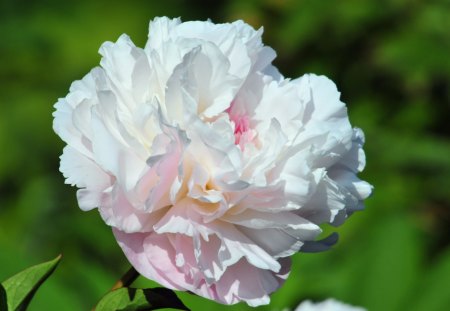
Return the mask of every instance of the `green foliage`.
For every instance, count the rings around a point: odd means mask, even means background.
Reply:
[[[61,259],[61,255],[50,261],[33,266],[28,268],[9,278],[0,285],[0,310],[9,310],[22,311],[26,310],[33,297],[38,289],[55,270]],[[8,308],[4,308],[6,304]]]
[[[72,81],[80,78],[99,63],[98,49],[105,40],[114,41],[123,33],[127,33],[139,47],[144,45],[149,20],[159,15],[224,22],[241,18],[257,27],[264,26],[264,41],[279,53],[275,63],[285,76],[294,78],[306,72],[328,75],[337,85],[348,108],[352,124],[363,129],[366,135],[367,167],[362,176],[375,186],[375,193],[367,202],[365,211],[356,213],[338,231],[342,237],[333,250],[322,254],[299,254],[294,257],[291,276],[280,290],[273,295],[271,305],[256,308],[260,310],[281,310],[287,307],[292,309],[303,299],[321,300],[330,296],[375,311],[415,310],[446,310],[450,304],[447,291],[450,286],[450,191],[450,128],[448,118],[450,111],[450,35],[449,2],[445,0],[414,1],[408,0],[259,0],[216,0],[213,6],[204,0],[128,1],[25,1],[8,0],[0,2],[0,147],[0,280],[57,252],[65,253],[65,262],[29,305],[31,310],[84,310],[92,308],[127,267],[127,262],[109,230],[95,211],[83,214],[77,207],[74,189],[65,185],[58,167],[63,144],[51,128],[53,105],[59,97],[65,96]],[[185,293],[179,293],[181,300],[193,310],[251,310],[245,305],[225,306]],[[141,278],[134,284],[145,288],[159,285]],[[0,308],[5,293],[0,286]]]
[[[411,307],[411,311],[427,310],[432,311],[445,310],[450,304],[450,297],[448,294],[448,277],[450,274],[450,252],[448,249],[447,252],[438,258],[436,263],[433,263],[434,268],[428,273],[425,276],[418,288],[417,293],[420,293],[416,302]]]
[[[7,300],[7,296],[5,288],[0,283],[0,310],[8,310]]]
[[[181,310],[189,310],[174,293],[173,291],[163,288],[142,289],[130,288],[121,288],[108,293],[102,298],[94,310],[99,311],[108,311],[112,310],[135,311],[155,310],[165,308],[169,308]]]

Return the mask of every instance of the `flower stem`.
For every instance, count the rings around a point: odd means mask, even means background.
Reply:
[[[131,267],[119,280],[117,280],[110,290],[111,291],[113,291],[123,287],[127,287],[131,285],[137,278],[140,274],[133,268],[135,267]],[[96,307],[96,306],[91,310],[94,311],[95,311]]]
[[[137,278],[139,275],[139,273],[133,268],[135,267],[131,267],[113,286],[110,291],[112,291],[123,287],[127,287],[131,285]]]

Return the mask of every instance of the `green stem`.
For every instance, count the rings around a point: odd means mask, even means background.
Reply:
[[[109,291],[113,291],[123,287],[127,287],[131,285],[139,276],[140,274],[133,268],[135,267],[131,267],[112,287]],[[95,307],[91,310],[94,311],[95,311]]]
[[[113,286],[110,291],[112,291],[123,287],[127,287],[131,285],[137,278],[139,275],[139,273],[133,268],[135,267],[131,267]]]

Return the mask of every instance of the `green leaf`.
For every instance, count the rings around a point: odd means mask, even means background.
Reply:
[[[2,284],[0,284],[0,310],[7,310],[7,303],[6,296],[6,292]]]
[[[137,310],[142,311],[151,310],[155,310],[163,308],[170,308],[182,310],[189,310],[176,295],[173,291],[163,288],[142,289],[130,288],[121,288],[110,292],[103,297],[95,308],[96,311],[109,311],[113,310],[132,311]]]
[[[14,310],[21,311],[26,310],[31,300],[36,292],[46,279],[53,273],[61,259],[62,255],[60,255],[52,260],[28,268],[9,278],[1,284],[0,293],[0,309],[3,310],[4,302],[4,297],[6,300],[7,310]]]

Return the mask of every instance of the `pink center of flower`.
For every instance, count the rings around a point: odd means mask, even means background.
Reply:
[[[243,149],[246,144],[250,142],[254,139],[256,135],[256,131],[252,130],[250,126],[250,119],[248,115],[238,114],[231,112],[234,103],[234,101],[226,111],[229,115],[230,121],[234,123],[234,128],[235,144],[238,145]]]

